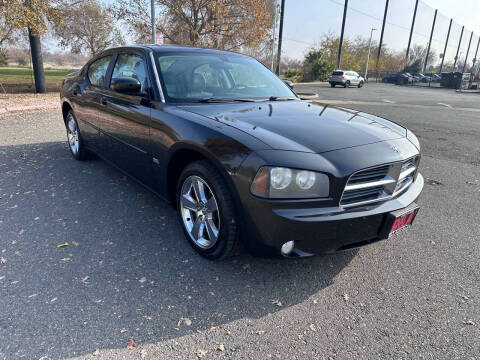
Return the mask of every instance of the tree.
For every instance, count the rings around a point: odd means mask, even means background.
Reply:
[[[96,0],[86,0],[86,1],[69,6],[69,10],[64,12],[64,16],[62,22],[57,22],[54,28],[55,35],[59,37],[60,41],[60,46],[64,48],[70,48],[73,53],[87,53],[93,56],[109,47],[123,43],[123,38],[120,32],[115,25],[115,21],[110,8],[103,6]]]
[[[18,36],[18,30],[15,23],[7,18],[6,9],[2,8],[0,4],[0,18],[0,49],[3,49],[5,45],[13,43],[17,40]]]
[[[151,23],[150,0],[117,0],[113,8],[114,13],[117,18],[123,20],[130,36],[138,43],[147,43],[151,42]]]
[[[334,70],[337,58],[339,42],[339,37],[332,33],[326,33],[316,45],[308,51],[304,58],[300,71],[303,81],[326,80],[329,73]],[[347,70],[351,70],[363,73],[365,69],[369,45],[369,38],[363,38],[358,36],[354,38],[344,38],[342,50],[341,69]],[[378,64],[376,64],[376,57],[371,55],[369,69],[373,69],[377,68],[378,72],[389,71],[400,71],[404,66],[405,56],[400,53],[394,52],[384,45],[381,48],[380,58]],[[299,76],[298,71],[288,71],[289,68],[298,69],[299,67],[293,64],[287,68],[289,78],[295,78]],[[371,53],[375,55],[378,51],[378,43],[372,43],[371,48]]]
[[[40,35],[46,32],[48,28],[47,21],[56,22],[61,18],[59,8],[63,4],[63,0],[0,0],[0,17],[7,28],[18,29],[27,28],[29,36],[31,51],[32,61],[34,72],[36,91],[42,93],[46,92],[45,80],[43,68],[43,63],[41,51]]]
[[[0,66],[4,66],[8,65],[8,58],[6,50],[4,47],[7,44],[11,44],[17,40],[18,32],[15,26],[10,22],[8,22],[3,11],[0,14]]]
[[[330,72],[334,70],[335,67],[333,63],[324,58],[323,49],[311,49],[307,54],[303,62],[302,69],[302,80],[305,81],[326,80]]]
[[[272,12],[274,8],[271,4],[273,0],[156,0],[159,10],[159,21],[157,21],[157,29],[168,42],[175,44],[218,48],[228,50],[238,50],[245,47],[253,47],[258,45],[270,34],[272,22]],[[119,0],[115,6],[117,16],[130,25],[130,32],[134,34],[135,38],[144,41],[149,38],[150,27],[149,0]]]
[[[8,64],[8,56],[5,50],[1,49],[0,50],[0,66],[7,66]]]
[[[403,71],[412,74],[420,73],[421,72],[422,64],[422,60],[420,59],[416,59],[416,60],[405,67]]]
[[[422,71],[423,64],[427,53],[427,47],[418,44],[411,47],[407,61],[407,65],[405,69],[409,68],[413,66],[416,70],[418,66],[418,71],[414,71],[413,73],[417,73]],[[433,62],[437,57],[435,51],[431,48],[427,60],[427,65],[434,65]],[[410,72],[410,71],[404,70]]]

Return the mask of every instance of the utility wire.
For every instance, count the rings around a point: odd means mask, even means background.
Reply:
[[[370,18],[378,21],[383,22],[383,19],[374,16],[350,6],[348,6],[348,9],[363,15]],[[394,23],[387,21],[386,20],[386,24],[388,24],[392,26],[394,26],[403,30],[410,31],[410,28]],[[413,33],[417,35],[421,36],[427,39],[429,38],[429,35],[427,35],[414,31]],[[328,0],[331,2],[342,7],[342,9],[345,5],[335,0]]]

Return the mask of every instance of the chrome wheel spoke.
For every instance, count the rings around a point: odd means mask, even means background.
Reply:
[[[187,209],[193,211],[197,211],[197,203],[190,195],[186,195],[186,194],[182,196],[182,206]]]
[[[197,180],[193,181],[193,187],[196,197],[198,201],[204,203],[206,202],[205,189],[203,182],[199,179],[195,179]]]
[[[207,231],[208,236],[211,242],[212,241],[216,241],[216,240],[218,236],[218,231],[215,227],[212,220],[210,219],[206,219],[205,223],[205,227]]]
[[[75,125],[73,120],[71,118],[68,124],[68,127],[71,133],[74,133],[75,131]]]
[[[201,231],[203,228],[203,224],[199,217],[197,218],[191,231],[191,233],[194,238],[194,239],[199,240],[201,237]]]

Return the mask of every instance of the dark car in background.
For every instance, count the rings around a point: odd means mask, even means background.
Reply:
[[[410,74],[406,73],[393,73],[383,77],[382,80],[383,83],[390,83],[402,85],[413,81],[413,77]]]
[[[74,159],[83,160],[95,153],[176,206],[180,225],[188,241],[197,252],[210,259],[222,258],[232,253],[242,241],[250,250],[271,251],[290,257],[333,252],[367,244],[386,238],[410,226],[418,210],[416,202],[425,182],[419,172],[420,144],[412,132],[390,121],[367,113],[299,100],[291,89],[259,62],[249,57],[231,52],[174,46],[138,45],[107,50],[94,57],[78,72],[64,79],[60,95],[69,148]]]
[[[418,73],[417,73],[413,75],[414,77],[417,81],[425,83],[433,81],[432,80],[432,76],[428,74]]]

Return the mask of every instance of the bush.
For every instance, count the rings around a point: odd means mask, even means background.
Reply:
[[[298,69],[290,68],[292,69],[287,69],[284,73],[284,78],[294,82],[298,82],[302,81],[303,76],[300,70]]]
[[[305,57],[302,68],[303,81],[325,81],[328,79],[328,75],[334,70],[335,66],[326,60],[322,59],[322,54],[321,50],[310,50]]]
[[[413,63],[409,65],[404,68],[403,72],[407,72],[411,74],[415,74],[420,72],[421,70],[422,64],[422,60],[420,59],[418,59],[413,62]]]
[[[26,66],[27,64],[27,59],[24,57],[18,57],[16,60],[17,64],[20,66]]]
[[[8,57],[6,51],[2,49],[0,49],[0,66],[8,66]]]

